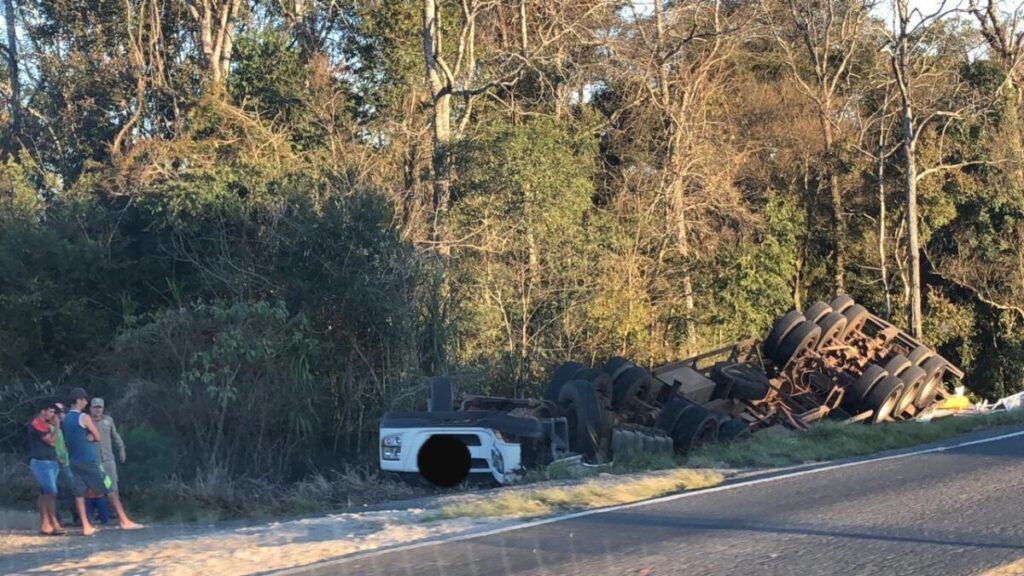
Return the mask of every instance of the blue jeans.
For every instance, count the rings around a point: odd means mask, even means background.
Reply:
[[[97,520],[102,524],[107,524],[109,520],[109,515],[106,497],[86,498],[86,515],[93,520]]]
[[[56,495],[58,492],[57,483],[57,479],[60,469],[59,463],[55,460],[43,460],[31,459],[29,463],[33,476],[34,476],[42,494],[47,495]]]

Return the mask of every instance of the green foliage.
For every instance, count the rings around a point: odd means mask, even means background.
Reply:
[[[710,311],[707,324],[715,327],[714,341],[722,342],[766,334],[775,320],[793,305],[792,295],[797,278],[800,244],[805,233],[802,224],[803,215],[793,200],[780,195],[771,195],[761,212],[765,220],[764,227],[753,232],[749,238],[722,252],[700,279],[699,283],[714,287],[706,292],[708,299],[705,308]]]
[[[224,468],[234,473],[281,474],[288,470],[288,452],[311,435],[322,399],[314,386],[310,358],[317,352],[304,317],[289,315],[282,304],[254,303],[197,305],[184,309],[170,309],[154,314],[118,335],[109,361],[120,380],[133,383],[133,404],[129,408],[134,422],[148,423],[178,447],[178,457],[209,470]],[[183,428],[177,424],[178,418],[188,418],[192,425]]]
[[[44,191],[38,169],[29,162],[19,163],[9,159],[0,169],[0,339],[5,343],[0,349],[0,374],[29,379],[36,372],[59,377],[63,371],[90,359],[111,328],[111,315],[99,305],[96,295],[104,286],[103,274],[106,267],[102,245],[95,239],[82,234],[78,225],[88,222],[88,208],[83,209],[72,201],[57,205],[49,211],[41,200]]]
[[[518,126],[502,126],[459,149],[457,165],[461,176],[452,211],[452,234],[465,240],[455,255],[456,293],[462,303],[459,345],[465,360],[471,363],[499,362],[518,388],[539,376],[546,360],[541,352],[562,349],[559,341],[584,320],[580,308],[587,298],[588,283],[599,215],[591,211],[595,142],[587,135],[571,133],[550,121],[538,119]]]
[[[130,457],[118,468],[121,488],[132,491],[169,481],[179,464],[175,457],[176,451],[170,440],[151,426],[144,424],[140,426],[119,430],[128,450]]]

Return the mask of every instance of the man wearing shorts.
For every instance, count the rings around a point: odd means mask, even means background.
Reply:
[[[76,388],[71,391],[71,408],[64,420],[62,427],[65,440],[68,449],[72,474],[76,508],[80,517],[84,536],[92,535],[97,531],[88,518],[85,507],[85,494],[90,489],[97,494],[106,495],[117,515],[122,529],[138,529],[144,527],[129,519],[123,507],[116,490],[111,490],[111,481],[100,466],[96,444],[100,438],[100,433],[89,415],[81,412],[88,404],[88,395],[83,388]]]
[[[100,438],[98,444],[100,463],[105,473],[111,478],[112,484],[110,490],[118,493],[118,482],[117,463],[115,459],[115,448],[117,449],[118,459],[123,464],[126,459],[125,445],[117,430],[116,425],[112,417],[105,413],[105,403],[102,398],[94,397],[91,401],[89,414],[100,433]]]
[[[48,405],[39,410],[35,418],[28,424],[29,464],[32,473],[40,489],[40,494],[37,500],[37,507],[40,514],[41,523],[40,532],[46,535],[64,534],[64,530],[60,526],[55,515],[59,465],[54,447],[55,441],[55,434],[50,426],[54,416],[54,406]]]
[[[54,447],[60,467],[57,482],[58,489],[56,518],[60,521],[62,512],[67,511],[70,515],[71,523],[78,524],[75,508],[68,450],[63,436],[62,425],[66,409],[63,403],[54,403],[55,414],[51,429],[55,434],[55,442]]]

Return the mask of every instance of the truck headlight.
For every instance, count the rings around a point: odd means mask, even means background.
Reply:
[[[382,438],[381,441],[381,458],[384,460],[400,460],[401,450],[401,435],[390,435]]]

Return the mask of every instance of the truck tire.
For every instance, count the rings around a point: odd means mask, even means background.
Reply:
[[[632,367],[621,374],[613,384],[613,408],[618,411],[626,407],[636,399],[646,403],[651,396],[654,383],[650,374],[646,369],[639,367]]]
[[[753,401],[763,400],[768,394],[770,386],[767,376],[758,368],[754,366],[729,361],[716,363],[712,370],[712,378],[716,383],[728,389],[726,397],[735,399]]]
[[[577,373],[573,379],[579,379],[586,380],[592,383],[596,391],[601,397],[607,401],[607,405],[610,406],[613,388],[611,378],[603,371],[590,368],[586,368]]]
[[[595,459],[600,451],[602,416],[598,396],[591,383],[585,380],[571,380],[563,385],[559,393],[558,404],[568,421],[570,450],[583,454],[586,459]]]
[[[831,343],[836,341],[846,328],[848,322],[845,316],[837,312],[830,312],[817,322],[820,327],[822,332],[815,349],[820,351]]]
[[[870,423],[878,423],[883,421],[892,414],[898,401],[903,389],[903,383],[899,378],[889,375],[871,389],[862,406],[863,409],[869,409],[874,411],[870,419]]]
[[[858,304],[855,304],[843,312],[844,315],[847,319],[847,325],[840,337],[844,342],[850,334],[862,328],[870,315],[866,308]]]
[[[451,412],[453,409],[453,393],[451,380],[445,377],[439,377],[431,380],[429,387],[428,412]]]
[[[927,360],[936,354],[928,347],[924,345],[919,345],[906,357],[916,366],[920,366]]]
[[[751,436],[751,432],[748,424],[741,419],[732,418],[720,424],[718,432],[718,442],[729,442],[744,439]]]
[[[918,366],[910,366],[898,376],[905,386],[894,410],[894,415],[899,416],[903,415],[909,407],[913,406],[924,384],[927,374],[925,370]]]
[[[842,405],[844,409],[852,415],[854,415],[861,411],[865,400],[868,395],[875,386],[889,375],[882,367],[875,364],[869,364],[859,378],[845,389]]]
[[[806,320],[812,322],[817,323],[829,313],[833,312],[832,308],[828,304],[819,301],[807,308],[803,314]]]
[[[576,379],[576,375],[583,370],[587,369],[587,366],[581,363],[573,361],[568,361],[560,365],[553,373],[545,390],[544,399],[557,403],[559,398],[559,394],[562,387],[565,383],[571,380]]]
[[[656,420],[655,427],[670,435],[684,412],[695,404],[681,397],[677,397],[670,400],[661,411]]]
[[[601,370],[607,374],[608,374],[612,382],[613,382],[626,370],[635,366],[636,365],[629,360],[620,356],[615,356],[608,359],[602,366]]]
[[[926,373],[925,380],[914,403],[918,409],[924,409],[931,405],[934,401],[939,389],[942,385],[942,381],[946,365],[945,361],[940,356],[934,356],[924,361],[920,366]]]
[[[905,356],[897,354],[890,359],[884,366],[884,369],[892,376],[900,377],[903,372],[912,366],[911,361]]]
[[[773,359],[780,368],[785,366],[794,358],[802,353],[809,348],[813,348],[817,343],[822,331],[818,325],[808,321],[803,321],[784,338],[775,351]]]
[[[833,311],[843,313],[851,307],[855,305],[855,300],[849,295],[844,294],[836,297],[830,304]]]
[[[719,427],[725,423],[731,420],[733,418],[729,414],[715,410],[710,410],[711,414],[715,417],[719,424]]]
[[[773,326],[763,344],[763,350],[766,356],[772,357],[775,350],[786,336],[801,322],[805,320],[804,316],[799,312],[795,310],[791,310],[779,319]]]
[[[681,454],[689,454],[705,444],[712,443],[717,440],[719,427],[717,419],[706,409],[700,406],[694,405],[684,412],[672,433],[674,447],[675,451]]]

